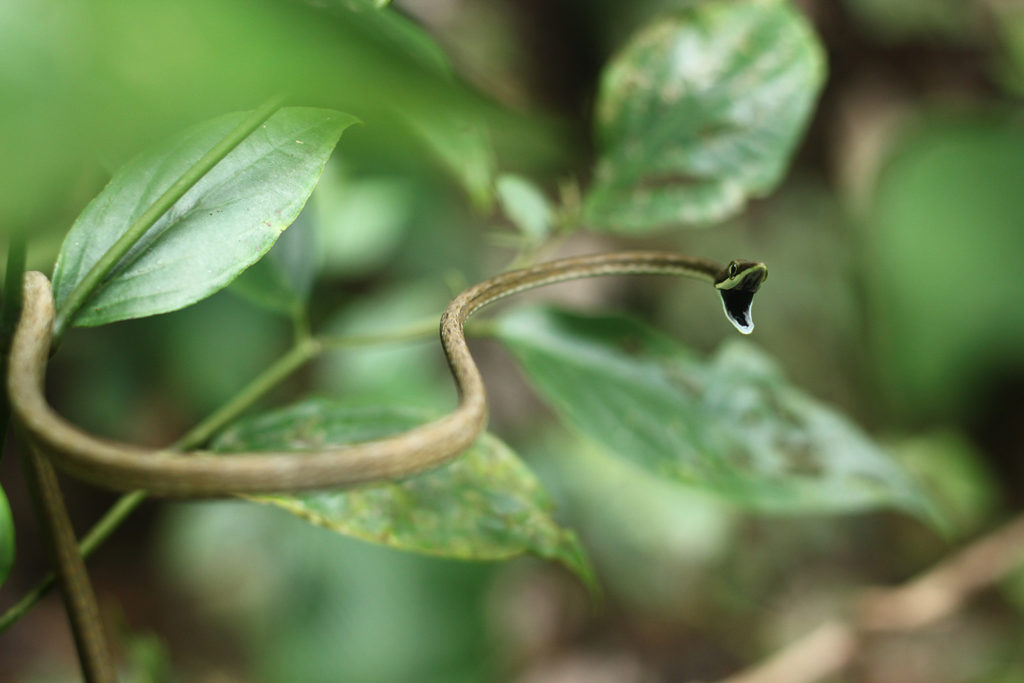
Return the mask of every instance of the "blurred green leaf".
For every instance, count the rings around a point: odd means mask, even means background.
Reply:
[[[481,116],[447,107],[420,107],[415,110],[395,109],[399,120],[414,133],[433,155],[447,168],[478,207],[487,210],[491,207],[497,160]],[[361,32],[371,36],[395,54],[406,56],[441,80],[454,84],[457,80],[451,62],[441,47],[427,31],[400,13],[383,7],[389,3],[378,0],[357,0],[355,5],[349,0],[305,1],[314,6],[325,7],[342,17],[354,14]]]
[[[296,220],[280,237],[266,256],[245,271],[231,283],[231,291],[251,302],[273,311],[287,315],[301,309],[305,304],[312,288],[316,273],[316,242],[313,226],[307,212],[302,212]]]
[[[409,180],[389,177],[357,178],[346,175],[336,162],[329,162],[323,176],[310,201],[310,218],[314,223],[319,265],[327,276],[359,277],[378,269],[392,259],[414,217],[415,187]]]
[[[1019,613],[1024,613],[1024,563],[1015,570],[1010,572],[1002,584],[1001,588],[1003,593]]]
[[[493,202],[494,177],[497,169],[497,160],[486,131],[480,123],[468,118],[453,116],[449,113],[440,112],[431,116],[422,116],[415,119],[407,117],[407,125],[416,132],[434,154],[454,175],[475,205],[482,210],[489,210]]]
[[[225,292],[210,297],[181,311],[127,326],[140,328],[140,335],[149,335],[153,348],[135,361],[136,367],[125,370],[116,357],[109,359],[108,374],[138,371],[137,366],[151,367],[155,362],[159,363],[157,396],[170,396],[180,401],[180,410],[188,410],[189,419],[198,420],[234,395],[258,373],[279,358],[290,346],[294,333],[293,326],[281,318],[266,315],[261,309],[241,303],[238,298]],[[75,391],[80,402],[95,403],[84,387]],[[95,381],[110,385],[111,379],[102,380],[102,375]],[[108,420],[117,416],[108,414]]]
[[[508,447],[492,436],[484,435],[469,451],[446,465],[396,483],[368,486],[341,492],[256,496],[251,499],[275,505],[318,525],[354,537],[400,549],[468,560],[502,560],[526,552],[560,562],[592,587],[595,579],[574,533],[558,526],[550,515],[551,504],[536,478]],[[358,442],[393,434],[423,423],[427,419],[420,413],[391,408],[357,408],[321,400],[309,400],[284,409],[240,422],[219,437],[213,447],[220,452],[281,449],[297,450]]]
[[[711,361],[703,362],[675,341],[639,323],[620,317],[589,317],[544,308],[518,310],[500,319],[497,336],[510,348],[536,388],[569,423],[620,458],[627,459],[664,478],[708,490],[748,507],[777,512],[834,512],[891,504],[927,518],[932,508],[912,480],[850,421],[789,385],[769,358],[747,343],[729,343]]]
[[[312,191],[341,134],[356,119],[336,111],[308,108],[288,108],[280,110],[229,154],[181,198],[127,254],[74,319],[75,325],[90,326],[177,310],[218,291],[265,254],[286,227],[294,220]],[[58,306],[135,219],[210,148],[236,126],[245,114],[230,114],[196,126],[129,162],[116,174],[104,191],[89,204],[69,231],[55,267],[54,288]]]
[[[991,62],[991,70],[994,78],[1006,90],[1019,98],[1024,92],[1024,7],[1017,3],[994,4],[991,9],[995,14],[991,29],[998,34],[998,50]]]
[[[530,181],[520,176],[512,174],[505,174],[497,179],[496,189],[504,213],[529,241],[537,244],[547,238],[551,230],[553,213],[551,206],[544,194]]]
[[[948,520],[948,530],[950,538],[964,538],[977,532],[990,523],[1002,499],[998,484],[980,452],[958,433],[943,431],[921,435],[894,443],[891,448],[894,456],[921,484],[940,511],[944,520]]]
[[[176,680],[167,643],[160,636],[150,633],[127,632],[123,625],[118,634],[120,647],[124,653],[124,663],[121,675],[124,680],[134,683],[171,683]]]
[[[737,521],[742,517],[720,500],[694,488],[682,487],[613,455],[591,439],[556,429],[542,436],[536,445],[523,451],[531,466],[553,494],[568,523],[580,534],[606,588],[616,602],[623,601],[640,607],[647,613],[663,615],[672,620],[706,597],[701,577],[736,546]]]
[[[494,660],[493,609],[493,575],[502,569],[492,564],[461,562],[405,553],[333,534],[271,506],[256,506],[239,501],[209,501],[162,506],[161,556],[156,568],[176,595],[184,595],[239,648],[246,670],[239,679],[250,681],[334,681],[408,683],[443,681],[452,683],[500,680]]]
[[[854,19],[863,23],[870,32],[872,39],[880,38],[891,41],[905,41],[940,38],[955,44],[970,43],[982,34],[982,15],[977,8],[960,0],[903,0],[897,3],[886,0],[843,0]]]
[[[0,487],[0,585],[2,585],[8,576],[13,565],[15,554],[15,528],[10,508],[4,491]]]
[[[597,131],[601,157],[585,205],[586,221],[597,228],[640,233],[673,225],[701,225],[725,219],[741,210],[748,198],[768,194],[780,180],[805,127],[824,78],[823,50],[804,17],[785,0],[718,1],[692,6],[653,23],[634,37],[604,70],[597,105]]]
[[[60,12],[30,0],[6,0],[0,23],[0,151],[0,215],[7,217],[0,230],[24,222],[38,232],[61,229],[46,219],[65,210],[69,193],[103,161],[117,165],[153,143],[193,122],[247,107],[278,92],[290,93],[292,102],[349,111],[368,123],[364,134],[392,147],[408,143],[390,125],[396,120],[424,120],[441,116],[455,120],[482,119],[493,134],[537,140],[536,125],[491,105],[450,76],[443,67],[444,55],[423,29],[392,9],[356,11],[359,3],[280,0],[178,0],[173,3],[127,3],[116,0],[98,0],[62,7]]]
[[[315,391],[323,394],[357,396],[365,403],[386,405],[395,404],[427,410],[451,398],[450,376],[437,348],[436,331],[439,326],[439,314],[452,294],[442,283],[412,279],[402,281],[378,291],[356,298],[323,323],[322,334],[339,337],[387,334],[416,327],[428,331],[421,343],[379,344],[349,348],[343,352],[328,354],[319,361],[315,375]]]
[[[976,391],[995,368],[1021,367],[1024,362],[1024,310],[1021,306],[1020,250],[1024,211],[1020,188],[1024,178],[1024,130],[1014,110],[1006,115],[951,116],[933,120],[903,136],[878,181],[868,225],[869,267],[865,271],[874,323],[868,330],[874,338],[875,355],[889,407],[903,416],[943,416],[979,410]]]
[[[345,21],[358,28],[360,34],[386,49],[389,54],[408,57],[415,63],[433,73],[449,78],[452,74],[451,64],[442,48],[427,31],[403,14],[386,8],[377,0],[297,0],[302,4],[322,12],[326,12]]]

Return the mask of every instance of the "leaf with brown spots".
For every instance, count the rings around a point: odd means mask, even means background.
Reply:
[[[342,491],[254,496],[250,499],[277,506],[318,525],[350,536],[404,550],[464,560],[498,560],[529,553],[559,562],[592,587],[596,584],[591,567],[574,533],[558,525],[551,515],[552,502],[535,476],[504,443],[487,433],[465,454],[438,468],[392,483],[369,485]],[[298,459],[302,450],[369,440],[400,432],[427,421],[428,417],[413,411],[390,407],[352,407],[325,400],[311,400],[239,422],[216,439],[215,449],[224,453],[247,450],[295,450]]]
[[[598,228],[626,232],[641,232],[679,225],[704,225],[725,219],[741,210],[748,198],[768,194],[778,183],[807,122],[824,78],[823,50],[804,18],[784,0],[722,0],[697,4],[662,18],[640,31],[607,66],[601,80],[596,113],[600,159],[584,205],[587,224]]]
[[[611,316],[584,316],[546,308],[519,309],[501,318],[496,335],[514,354],[532,384],[564,420],[612,454],[669,480],[709,491],[746,507],[775,512],[834,512],[893,505],[931,521],[933,508],[912,478],[852,422],[789,384],[771,360],[749,343],[733,342],[706,362],[669,337],[630,319]]]

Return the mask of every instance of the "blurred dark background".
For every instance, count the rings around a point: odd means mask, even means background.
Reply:
[[[775,356],[793,382],[850,415],[928,486],[953,523],[948,539],[896,512],[808,518],[756,516],[650,478],[595,452],[553,420],[496,342],[475,343],[493,399],[491,429],[527,458],[558,500],[560,518],[580,532],[606,589],[606,602],[595,610],[582,587],[559,567],[531,559],[478,565],[419,557],[344,539],[272,509],[241,502],[148,503],[96,555],[89,566],[120,654],[147,681],[516,681],[539,683],[712,680],[749,664],[841,611],[858,587],[903,581],[1021,509],[1024,504],[1024,290],[1020,257],[1024,243],[1024,4],[1007,0],[800,1],[827,50],[830,77],[784,185],[724,225],[628,240],[582,231],[561,245],[558,254],[654,246],[726,260],[740,256],[766,261],[772,273],[758,304],[756,343]],[[312,104],[352,108],[366,123],[346,135],[304,214],[289,231],[313,230],[321,248],[312,308],[314,327],[346,333],[393,330],[437,314],[455,289],[498,271],[512,257],[503,240],[511,226],[458,182],[400,122],[442,105],[483,116],[496,126],[499,168],[529,177],[552,194],[566,178],[587,179],[594,160],[591,113],[599,71],[615,49],[648,19],[682,4],[667,1],[447,0],[396,3],[394,8],[424,26],[447,53],[460,80],[430,99],[416,84],[449,81],[395,58],[356,25],[325,37],[245,53],[266,70],[225,86],[236,46],[277,34],[276,9],[239,28],[228,5],[213,3],[196,18],[197,3],[119,12],[113,3],[96,2],[74,9],[9,0],[0,82],[14,97],[5,123],[5,213],[30,232],[30,264],[49,273],[64,230],[122,160],[161,135],[221,110],[254,106],[245,93],[304,75],[295,89]],[[69,333],[52,365],[50,395],[67,417],[97,432],[148,444],[167,444],[212,410],[288,347],[290,326],[228,290],[180,313]],[[840,681],[1024,681],[1024,572],[933,628],[872,643]],[[333,354],[296,375],[263,403],[270,407],[309,392],[436,408],[454,401],[441,353],[431,342]],[[706,323],[719,304],[683,285],[631,279],[564,285],[544,296],[576,307],[630,311],[707,354],[733,331]],[[54,594],[0,638],[0,681],[75,681],[75,657],[60,600]],[[48,567],[13,453],[0,466],[18,529],[16,569],[0,593],[0,608],[13,603]],[[69,506],[82,531],[114,501],[112,495],[63,479]],[[209,53],[174,44],[168,13]],[[164,66],[132,70],[133,49],[160,55]],[[74,71],[53,46],[99,57]],[[106,88],[84,84],[92,69],[121,79]],[[195,90],[173,112],[159,109],[169,97]],[[303,58],[345,65],[303,72]],[[206,44],[189,27],[232,36]],[[31,154],[15,144],[18,138],[34,139]]]

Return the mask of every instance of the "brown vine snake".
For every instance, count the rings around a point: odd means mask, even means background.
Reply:
[[[22,313],[11,344],[8,385],[12,409],[37,458],[42,476],[52,473],[43,456],[71,475],[102,487],[123,490],[141,489],[158,496],[211,497],[245,493],[262,493],[341,488],[368,482],[407,476],[438,465],[464,452],[485,428],[487,415],[485,386],[464,338],[464,325],[469,316],[494,301],[522,291],[569,280],[608,275],[651,274],[687,276],[712,283],[720,295],[727,318],[745,335],[754,329],[750,314],[752,298],[768,275],[763,263],[738,260],[723,267],[711,261],[665,252],[620,252],[563,259],[495,276],[460,293],[446,308],[440,320],[441,342],[460,396],[456,409],[437,420],[390,437],[317,451],[232,453],[229,457],[206,451],[179,452],[145,449],[94,437],[64,420],[47,402],[44,393],[46,366],[50,351],[55,308],[50,283],[41,272],[26,273]],[[58,554],[71,559],[59,571],[71,601],[89,586],[59,494],[42,491],[47,505],[63,518],[63,526],[52,533]],[[85,602],[92,607],[75,628],[76,637],[100,647],[90,657],[82,656],[87,680],[112,681],[112,666],[103,651],[101,630],[90,590]]]
[[[749,311],[752,297],[768,274],[763,263],[734,261],[724,268],[711,261],[663,252],[619,252],[558,260],[492,277],[460,293],[446,308],[440,320],[440,339],[460,396],[457,408],[442,418],[391,437],[318,451],[238,453],[227,456],[201,451],[181,453],[140,448],[93,437],[64,420],[47,404],[43,389],[55,309],[48,279],[37,271],[26,275],[23,311],[11,347],[9,383],[12,409],[32,441],[60,468],[78,478],[106,488],[122,490],[142,489],[156,496],[209,497],[243,493],[259,493],[341,488],[371,481],[406,476],[441,463],[467,449],[485,427],[487,410],[484,383],[469,351],[462,327],[470,315],[496,300],[526,290],[563,281],[596,276],[630,274],[666,274],[687,276],[712,282],[721,295],[727,316],[742,333],[753,329]]]

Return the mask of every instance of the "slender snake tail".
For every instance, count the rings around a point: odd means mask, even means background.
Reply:
[[[142,489],[156,495],[197,497],[339,488],[372,481],[406,476],[440,464],[466,450],[485,428],[487,411],[485,385],[466,344],[463,326],[470,315],[496,300],[526,290],[568,280],[606,275],[635,274],[662,274],[688,276],[712,282],[721,295],[726,315],[741,332],[753,330],[749,303],[768,273],[762,263],[734,261],[724,268],[708,260],[661,252],[622,252],[555,261],[493,277],[462,292],[446,307],[439,325],[442,345],[460,396],[456,409],[442,418],[388,438],[317,451],[240,453],[222,457],[205,451],[181,452],[149,450],[93,437],[66,421],[49,406],[44,395],[45,371],[52,341],[55,306],[50,283],[41,272],[26,273],[22,313],[11,345],[8,381],[12,410],[30,443],[30,467],[37,477],[35,484],[56,555],[58,569],[86,681],[93,683],[113,683],[115,672],[106,648],[95,600],[50,463],[43,455],[70,474],[99,486],[124,490]]]
[[[487,409],[484,383],[466,344],[463,326],[470,315],[496,300],[532,288],[579,278],[627,274],[666,274],[692,277],[712,283],[721,291],[737,291],[736,264],[749,264],[759,269],[751,279],[755,292],[766,272],[762,264],[735,261],[726,269],[710,261],[663,252],[621,252],[559,260],[499,275],[463,291],[446,307],[440,322],[441,342],[459,392],[458,406],[444,417],[391,437],[327,449],[297,452],[258,452],[217,455],[208,451],[177,452],[146,449],[93,437],[59,416],[46,401],[43,390],[55,309],[49,280],[39,272],[26,273],[23,311],[11,346],[9,389],[13,411],[29,437],[57,466],[78,478],[103,487],[122,490],[142,489],[154,495],[185,497],[212,497],[243,493],[259,493],[342,488],[372,481],[406,476],[440,464],[466,450],[485,428]]]

